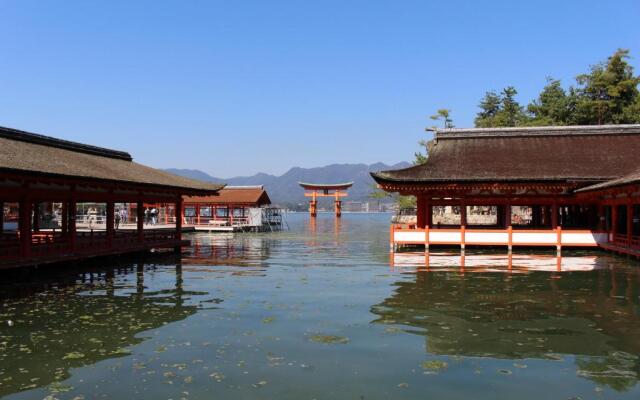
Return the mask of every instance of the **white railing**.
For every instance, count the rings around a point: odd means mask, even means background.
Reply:
[[[412,228],[392,225],[390,233],[390,244],[394,250],[399,245],[413,244],[434,245],[460,245],[463,249],[466,245],[479,246],[506,246],[510,248],[514,246],[554,246],[558,248],[565,246],[580,246],[595,247],[608,241],[608,236],[606,232],[587,230],[564,230],[559,227],[555,229],[514,229],[510,227],[506,229],[469,229],[464,227],[456,228]]]

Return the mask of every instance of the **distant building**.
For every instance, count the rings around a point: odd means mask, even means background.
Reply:
[[[271,201],[263,185],[257,186],[226,186],[214,196],[184,196],[183,211],[184,219],[186,224],[209,228],[218,227],[255,227],[272,224],[278,228],[281,224],[281,213],[279,209],[271,208]]]

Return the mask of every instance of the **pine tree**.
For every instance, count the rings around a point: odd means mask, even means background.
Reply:
[[[576,79],[578,86],[576,92],[579,98],[576,111],[577,123],[582,124],[614,124],[639,122],[640,118],[634,111],[637,107],[639,94],[638,87],[640,83],[640,77],[634,75],[633,67],[626,61],[629,57],[629,50],[619,49],[605,62],[594,65],[589,73],[579,75]]]
[[[566,125],[569,123],[570,105],[570,100],[561,85],[561,81],[548,77],[547,84],[543,89],[538,98],[534,100],[527,106],[527,110],[531,117],[529,124],[538,126],[553,125]]]

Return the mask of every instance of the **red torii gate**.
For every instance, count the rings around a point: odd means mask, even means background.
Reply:
[[[305,189],[304,197],[311,197],[309,211],[311,217],[316,217],[317,213],[317,197],[334,197],[335,213],[336,217],[341,217],[341,197],[345,197],[349,194],[345,191],[352,186],[353,182],[333,184],[319,184],[298,182],[300,186]]]

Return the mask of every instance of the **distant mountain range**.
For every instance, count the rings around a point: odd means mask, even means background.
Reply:
[[[393,165],[389,165],[382,163],[368,164],[334,164],[322,167],[312,168],[304,168],[296,167],[292,168],[282,175],[278,176],[262,173],[251,176],[242,177],[222,178],[214,177],[200,170],[170,168],[165,171],[186,177],[209,182],[224,183],[231,185],[264,185],[273,203],[285,206],[291,206],[308,201],[303,197],[303,190],[297,182],[326,183],[340,183],[353,181],[354,185],[349,191],[349,197],[345,200],[360,201],[367,201],[374,182],[368,172],[409,167],[411,164],[407,162],[401,162]]]

